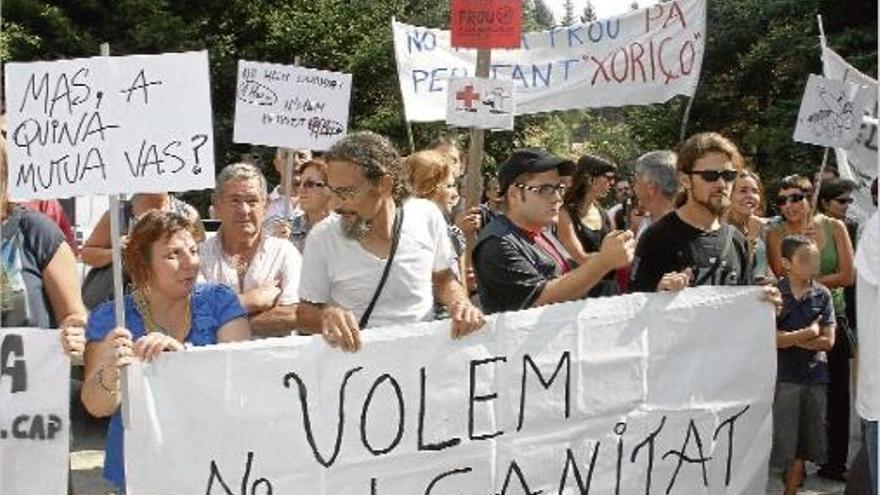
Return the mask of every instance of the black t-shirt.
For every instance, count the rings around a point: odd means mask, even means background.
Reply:
[[[482,231],[473,252],[473,262],[481,304],[486,313],[517,310],[531,307],[541,294],[547,282],[562,275],[562,269],[544,249],[539,246],[518,228],[504,215],[499,215],[488,225]],[[570,267],[575,266],[567,252],[552,234],[545,230],[543,234],[544,238],[552,244]]]
[[[44,215],[16,206],[10,215],[2,222],[2,244],[0,244],[0,326],[7,327],[15,326],[45,328],[53,328],[56,324],[49,299],[44,290],[42,273],[65,239],[57,225]]]
[[[723,222],[718,230],[706,232],[684,222],[676,212],[671,212],[650,226],[640,237],[632,267],[632,279],[630,290],[634,292],[654,292],[661,278],[667,273],[681,271],[689,267],[693,273],[692,286],[709,285],[751,285],[754,279],[745,237],[737,229]]]

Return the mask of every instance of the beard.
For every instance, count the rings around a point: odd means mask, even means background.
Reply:
[[[695,202],[701,205],[710,211],[714,215],[717,217],[722,217],[731,205],[730,197],[722,195],[718,196],[714,196],[710,195],[707,199],[700,199],[694,198]]]
[[[356,214],[349,214],[352,216],[341,216],[341,222],[343,233],[347,238],[354,240],[360,240],[370,231],[371,227],[369,221],[365,220]],[[349,218],[354,218],[351,221],[347,220]]]

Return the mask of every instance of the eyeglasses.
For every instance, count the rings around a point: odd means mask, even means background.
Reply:
[[[795,193],[788,195],[779,195],[776,199],[776,204],[779,206],[783,206],[790,202],[795,203],[802,201],[807,197],[803,193]]]
[[[329,186],[329,184],[323,185],[341,200],[345,201],[353,199],[361,193],[362,188],[354,186],[347,186],[336,188]]]
[[[324,182],[316,181],[309,179],[302,182],[302,188],[307,190],[316,189],[314,188],[321,189],[327,186]]]
[[[514,183],[513,186],[523,190],[525,190],[533,192],[543,199],[550,200],[555,200],[558,195],[561,199],[564,195],[567,187],[563,184],[552,185],[554,184],[545,184],[537,186],[526,185],[521,183]]]
[[[853,203],[854,199],[851,197],[834,197],[836,198],[832,198],[832,200],[839,203],[844,205]]]
[[[716,182],[719,178],[723,179],[725,183],[732,183],[736,178],[738,174],[738,170],[729,170],[708,170],[692,171],[689,175],[696,175],[706,182]]]

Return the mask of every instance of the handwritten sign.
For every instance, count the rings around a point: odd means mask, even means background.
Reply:
[[[19,199],[65,197],[81,195],[177,191],[212,188],[214,184],[213,138],[207,51],[118,57],[100,57],[49,62],[6,63],[6,99],[9,116],[9,191],[11,197]]]
[[[385,494],[462,493],[472,494],[527,493],[651,493],[752,495],[764,492],[770,448],[775,369],[774,321],[771,306],[758,303],[762,291],[752,288],[696,288],[676,294],[644,294],[590,300],[492,316],[483,330],[462,340],[449,339],[449,321],[373,329],[364,333],[364,350],[354,355],[331,349],[318,337],[297,337],[206,348],[164,355],[151,365],[136,365],[129,372],[131,414],[125,441],[129,493],[204,493],[210,495],[284,493]],[[182,376],[211,378],[180,380]]]
[[[794,136],[795,141],[831,147],[849,148],[854,142],[861,127],[861,122],[868,100],[867,90],[859,85],[827,79],[812,73],[809,77],[799,111]]]
[[[646,104],[663,102],[677,95],[694,95],[699,78],[706,38],[706,0],[673,0],[610,19],[556,28],[548,31],[523,34],[521,48],[493,52],[489,72],[489,78],[514,81],[516,110],[518,115],[570,109]],[[393,22],[394,41],[399,81],[404,100],[406,117],[408,121],[436,121],[445,119],[448,81],[451,77],[471,77],[475,75],[476,50],[456,49],[450,45],[450,32]]]
[[[856,141],[847,148],[835,148],[835,152],[839,171],[843,178],[854,180],[860,187],[852,193],[854,201],[847,214],[863,224],[876,210],[869,191],[869,185],[878,175],[878,128],[877,124],[878,112],[878,81],[859,71],[834,51],[826,47],[823,50],[823,65],[826,78],[853,83],[868,88],[868,100],[864,115],[871,118],[872,122],[862,119]]]
[[[462,48],[519,48],[520,44],[522,20],[522,5],[520,0],[451,0],[450,9],[451,46]]]
[[[236,96],[236,111],[233,137],[234,142],[317,150],[325,150],[347,133],[349,103],[352,81],[351,75],[299,67],[246,61],[241,60],[238,67],[238,88]]]
[[[450,125],[462,127],[471,127],[489,129],[513,129],[514,121],[514,100],[513,96],[514,88],[512,81],[507,81],[479,78],[452,78],[449,82],[449,90],[447,94],[447,109],[446,122]]]
[[[7,328],[0,330],[0,494],[27,494],[65,495],[68,490],[69,414],[70,361],[63,353],[57,331],[40,329]]]

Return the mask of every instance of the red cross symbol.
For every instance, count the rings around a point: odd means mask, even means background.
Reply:
[[[480,99],[480,94],[473,91],[473,85],[466,85],[463,91],[456,92],[456,99],[463,101],[466,108],[469,111],[473,109],[473,102]]]

